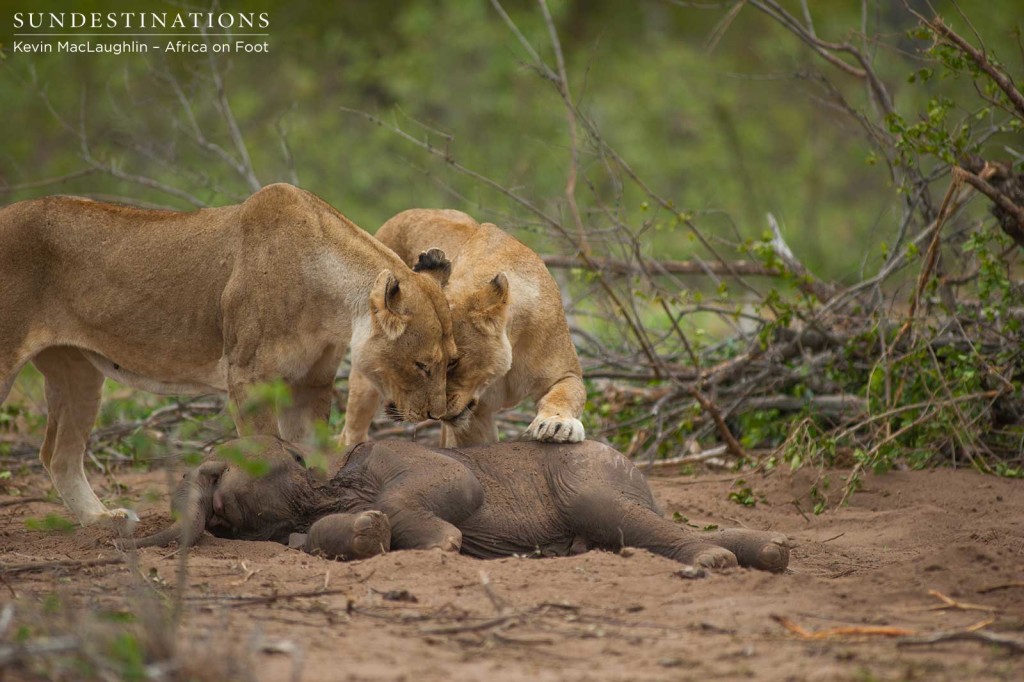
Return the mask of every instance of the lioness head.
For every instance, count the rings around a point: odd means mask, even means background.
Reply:
[[[512,364],[512,348],[507,333],[509,310],[509,282],[505,273],[499,273],[482,286],[463,295],[454,292],[449,298],[456,342],[459,354],[449,366],[447,382],[447,407],[445,421],[457,430],[468,426],[472,412],[484,391],[497,379],[507,374]]]
[[[450,266],[442,251],[432,250],[438,266],[436,270],[418,273],[406,273],[401,279],[390,270],[380,271],[370,295],[368,328],[356,329],[353,335],[353,363],[375,386],[384,398],[387,413],[397,420],[416,421],[441,418],[446,414],[446,372],[450,361],[457,356],[448,303],[440,287],[448,279],[443,266]]]

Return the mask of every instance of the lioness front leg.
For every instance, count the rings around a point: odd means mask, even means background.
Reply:
[[[341,441],[346,446],[351,446],[369,440],[369,428],[380,404],[381,395],[366,376],[354,368],[350,371],[348,386],[348,398],[346,406],[345,421]]]
[[[297,381],[287,382],[291,393],[290,404],[282,410],[279,420],[280,433],[284,440],[295,443],[310,442],[313,427],[316,422],[328,423],[333,396],[334,380],[340,360],[345,350],[345,346],[330,345],[323,352],[304,377]]]
[[[556,382],[538,402],[538,414],[523,435],[528,439],[551,442],[582,442],[585,437],[585,430],[579,418],[582,414],[586,399],[586,391],[580,376],[570,375]]]
[[[262,435],[280,436],[276,404],[260,395],[256,389],[270,379],[273,375],[258,375],[229,368],[228,381],[229,410],[236,426],[239,436]]]

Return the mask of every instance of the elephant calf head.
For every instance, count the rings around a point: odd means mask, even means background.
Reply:
[[[306,469],[303,454],[293,446],[271,437],[257,437],[241,441],[233,441],[222,446],[211,458],[183,476],[172,497],[172,512],[177,520],[171,527],[137,540],[135,547],[161,546],[177,540],[181,545],[192,545],[206,529],[218,537],[248,540],[271,540],[285,543],[302,518],[302,501],[308,499],[316,481],[316,472]]]

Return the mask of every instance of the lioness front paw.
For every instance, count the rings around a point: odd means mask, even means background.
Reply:
[[[557,416],[544,418],[537,416],[523,435],[528,439],[546,442],[574,443],[583,441],[585,437],[585,430],[580,420],[574,418]]]
[[[82,526],[90,526],[103,525],[109,527],[118,535],[122,537],[130,537],[139,519],[138,515],[133,510],[122,508],[115,508],[93,515],[87,517],[82,519]]]

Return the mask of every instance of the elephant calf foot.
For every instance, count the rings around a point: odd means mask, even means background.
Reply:
[[[783,572],[788,566],[790,551],[789,539],[783,534],[766,531],[758,531],[738,528],[721,530],[707,535],[707,540],[733,553],[741,566],[776,572]]]
[[[329,515],[315,522],[306,535],[293,534],[289,541],[290,546],[300,548],[309,553],[331,559],[346,560],[363,559],[386,553],[390,549],[391,539],[391,527],[387,515],[380,511],[371,510],[357,513],[342,513]]]
[[[460,553],[462,542],[461,532],[457,535],[447,535],[438,543],[431,548],[434,548],[445,552]]]
[[[730,550],[712,542],[692,541],[675,544],[668,552],[658,552],[683,563],[710,569],[728,569],[738,565],[737,558]]]

